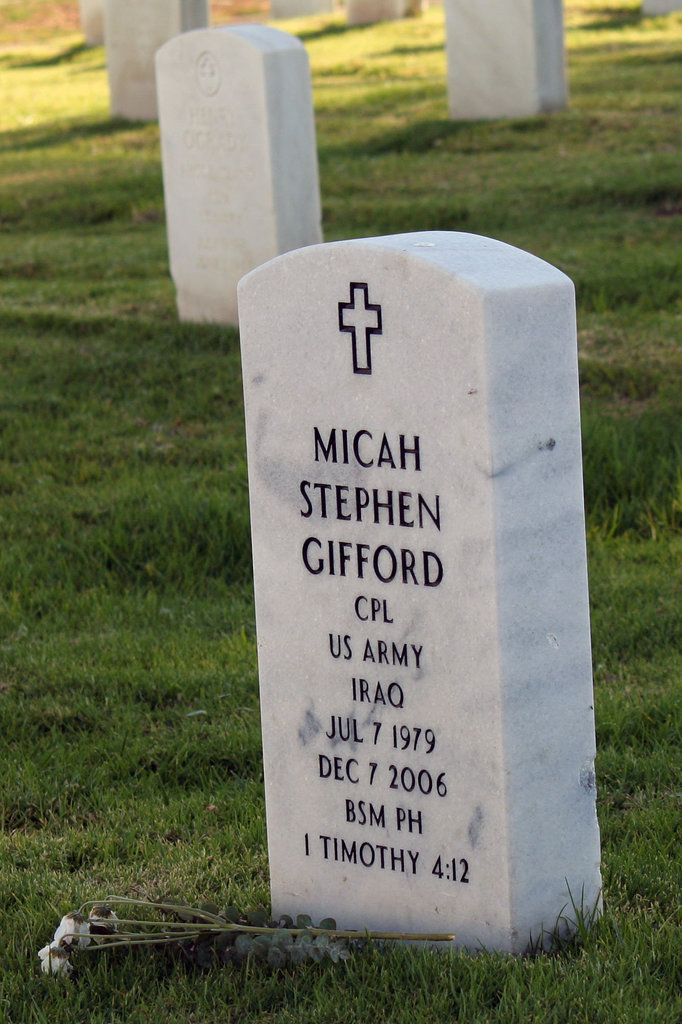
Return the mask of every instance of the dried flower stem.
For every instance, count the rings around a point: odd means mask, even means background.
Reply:
[[[159,937],[131,932],[117,932],[117,939],[138,943],[171,942],[196,936],[198,932],[213,933],[236,932],[255,935],[272,932],[272,927],[248,925],[231,922],[204,909],[126,897],[111,895],[102,900],[85,902],[80,909],[81,914],[90,905],[115,903],[154,909],[172,913],[185,912],[205,919],[205,923],[194,922],[188,927],[188,922],[168,922],[119,918],[118,924],[159,928]],[[304,928],[289,928],[285,929],[294,937],[305,932],[313,936],[326,934],[331,938],[354,940],[367,940],[446,942],[454,940],[454,933],[408,933],[326,929],[311,926]],[[116,940],[99,942],[97,948],[105,948],[119,944]]]

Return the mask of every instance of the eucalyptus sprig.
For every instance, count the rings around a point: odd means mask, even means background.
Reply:
[[[308,915],[300,913],[295,920],[287,915],[272,921],[264,910],[250,910],[243,913],[233,906],[220,910],[216,904],[208,903],[194,907],[168,900],[162,901],[110,895],[103,901],[89,901],[63,918],[51,943],[39,952],[42,969],[47,973],[68,976],[72,969],[69,957],[73,949],[82,948],[89,952],[123,946],[144,945],[154,947],[172,946],[186,959],[204,969],[219,965],[240,965],[250,959],[262,961],[275,970],[309,961],[319,962],[326,958],[335,963],[349,958],[350,943],[368,939],[402,941],[447,942],[455,937],[451,934],[377,932],[339,929],[332,918],[323,919],[316,927]],[[122,916],[125,907],[139,908],[165,915],[161,918]],[[119,915],[112,908],[113,904],[120,909]]]

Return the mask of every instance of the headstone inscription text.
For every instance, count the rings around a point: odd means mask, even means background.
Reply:
[[[563,273],[503,243],[459,233],[428,232],[311,246],[272,261],[243,278],[239,288],[266,792],[273,912],[335,917],[341,926],[406,932],[455,931],[458,945],[521,952],[567,923],[571,895],[589,911],[598,906],[600,883],[594,776],[594,741],[573,290]]]

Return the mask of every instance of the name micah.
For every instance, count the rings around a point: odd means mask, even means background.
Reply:
[[[441,503],[439,494],[426,496],[419,491],[347,485],[318,480],[301,480],[299,489],[302,501],[300,512],[301,518],[363,523],[372,526],[441,531]],[[435,551],[382,544],[374,545],[344,540],[326,539],[313,535],[306,538],[302,547],[302,559],[305,569],[313,576],[323,575],[375,580],[383,583],[400,582],[407,585],[438,587],[442,581],[444,572],[440,557]],[[315,426],[313,432],[313,461],[351,466],[363,470],[381,469],[421,472],[422,455],[420,436],[400,434],[391,441],[385,432],[379,437],[367,429],[352,430],[332,427],[326,436]]]

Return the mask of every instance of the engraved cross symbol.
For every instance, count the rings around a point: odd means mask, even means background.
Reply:
[[[339,331],[352,334],[353,372],[357,374],[371,374],[371,335],[382,334],[382,314],[381,305],[368,302],[368,283],[350,282],[350,302],[338,302]]]

